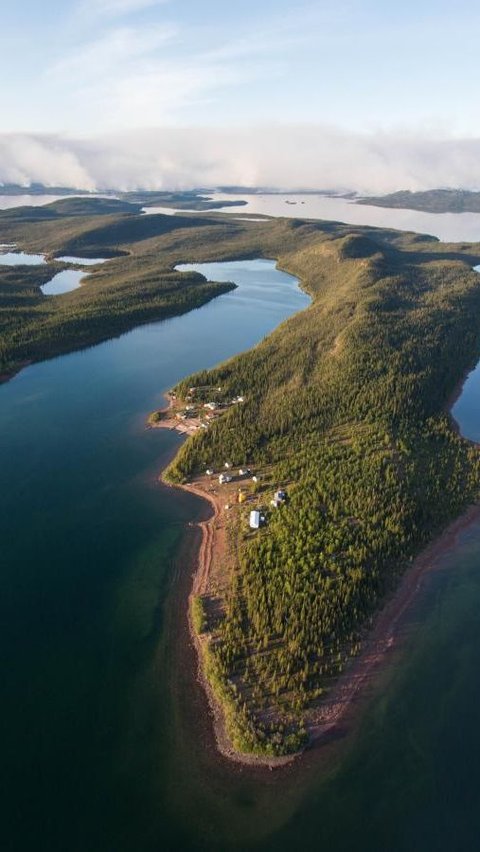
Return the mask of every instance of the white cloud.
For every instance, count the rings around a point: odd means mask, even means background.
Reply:
[[[146,28],[121,27],[108,30],[100,37],[94,40],[84,42],[71,49],[67,55],[47,70],[47,76],[63,83],[75,82],[79,84],[93,79],[101,91],[105,75],[122,77],[138,61],[161,49],[163,45],[174,37],[176,31],[173,27],[160,25]]]
[[[169,0],[83,0],[77,7],[75,11],[75,17],[83,19],[113,18],[131,14],[142,11],[146,9],[165,4]]]
[[[97,132],[141,128],[147,122],[153,126],[175,121],[193,105],[198,107],[215,99],[222,89],[252,81],[267,72],[258,42],[249,46],[240,41],[232,41],[230,50],[209,47],[190,52],[176,50],[183,36],[174,24],[157,25],[117,26],[104,29],[100,36],[78,42],[44,72],[45,83],[54,95],[55,109],[61,114],[64,126],[79,134],[86,127],[94,127]]]
[[[158,189],[232,184],[311,189],[349,189],[364,193],[378,193],[404,189],[415,190],[442,187],[480,188],[480,139],[446,139],[438,141],[431,137],[402,134],[358,134],[317,126],[265,126],[246,129],[163,128],[106,136],[91,140],[29,134],[0,135],[0,182],[64,184],[79,188]]]
[[[89,171],[88,162],[83,163],[71,142],[52,136],[36,136],[32,134],[0,134],[0,183],[16,183],[26,186],[33,182],[39,182],[48,185],[66,185],[89,190],[95,188],[95,180]]]

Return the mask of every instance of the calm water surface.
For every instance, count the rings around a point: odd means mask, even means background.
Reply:
[[[58,273],[48,282],[40,287],[44,295],[53,296],[72,291],[80,287],[82,280],[88,277],[84,269],[66,269]],[[84,259],[76,257],[63,257],[57,259],[66,263],[80,265],[86,267],[103,264],[107,261],[104,259]]]
[[[53,296],[72,291],[79,287],[82,279],[86,277],[85,271],[73,270],[67,269],[60,272],[53,276],[51,280],[40,288],[43,294],[47,296]]]
[[[180,441],[172,432],[145,431],[146,414],[162,402],[162,392],[182,377],[252,346],[288,316],[309,304],[293,278],[277,270],[270,261],[201,266],[209,278],[237,281],[239,288],[184,316],[146,326],[100,346],[30,367],[0,388],[0,521],[2,577],[0,628],[5,664],[2,676],[3,766],[8,788],[3,792],[2,849],[84,850],[88,851],[174,849],[184,827],[168,804],[170,793],[190,770],[169,754],[176,720],[172,699],[169,654],[185,609],[180,607],[167,637],[165,630],[165,601],[175,572],[174,558],[184,526],[205,507],[189,495],[176,495],[156,483],[158,472]]]
[[[72,256],[62,256],[55,259],[67,263],[75,264],[83,266],[91,266],[99,264],[103,264],[107,260],[104,258],[84,258]]]
[[[0,195],[0,210],[26,206],[42,206],[65,198],[67,196],[43,195],[14,195],[10,196],[6,195]]]
[[[26,252],[14,251],[10,252],[6,251],[4,252],[0,252],[0,265],[14,266],[25,265],[45,265],[46,261],[43,255],[24,253]]]

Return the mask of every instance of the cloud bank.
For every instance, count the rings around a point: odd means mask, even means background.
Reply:
[[[417,190],[442,187],[480,188],[480,139],[436,139],[397,133],[367,134],[351,133],[333,128],[303,125],[242,128],[166,128],[84,139],[55,135],[26,134],[0,134],[0,183],[18,183],[26,186],[35,181],[49,186],[62,185],[88,190],[115,189],[182,189],[204,186],[234,185],[299,189],[353,190],[362,193],[382,193],[403,189]]]

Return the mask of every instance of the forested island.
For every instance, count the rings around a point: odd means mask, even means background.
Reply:
[[[458,436],[447,413],[449,399],[479,355],[480,285],[472,266],[480,261],[480,245],[445,245],[432,238],[388,230],[282,218],[253,223],[220,217],[141,215],[134,205],[111,199],[68,199],[43,208],[24,208],[0,214],[0,242],[48,255],[46,267],[0,267],[0,305],[2,372],[11,374],[21,363],[45,358],[105,339],[139,324],[189,310],[235,285],[210,283],[197,273],[174,271],[183,262],[275,257],[280,267],[298,277],[312,299],[311,307],[287,321],[257,347],[211,370],[187,378],[171,391],[177,407],[216,411],[209,424],[188,438],[165,474],[170,482],[206,489],[223,472],[232,470],[223,499],[222,483],[215,486],[221,503],[230,507],[225,521],[226,544],[220,563],[214,565],[203,591],[191,599],[191,617],[199,639],[203,669],[223,711],[228,735],[236,751],[277,758],[305,747],[331,689],[359,653],[377,612],[423,545],[479,497],[480,457],[476,448]],[[79,290],[47,300],[39,289],[63,256],[111,257]],[[265,519],[256,530],[248,524],[252,509]]]
[[[97,197],[121,200],[147,207],[158,206],[181,210],[207,211],[230,207],[244,206],[248,203],[244,200],[218,201],[213,200],[209,194],[213,190],[142,190],[100,189]],[[96,193],[71,187],[45,185],[41,183],[34,183],[27,185],[11,183],[0,184],[0,196],[20,196],[29,195],[34,197],[39,196],[84,197],[92,199],[96,197]]]
[[[480,212],[480,192],[460,189],[436,189],[432,190],[414,192],[410,191],[399,191],[381,196],[373,196],[356,199],[356,203],[381,207],[416,210],[433,213],[464,213],[471,212],[476,213]]]

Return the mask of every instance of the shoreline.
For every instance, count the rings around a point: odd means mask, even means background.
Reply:
[[[321,717],[316,729],[312,733],[309,747],[322,744],[329,736],[338,732],[339,725],[352,709],[356,699],[362,697],[365,690],[379,674],[389,655],[398,648],[405,619],[417,600],[425,581],[433,573],[440,568],[439,564],[445,555],[456,544],[457,538],[474,524],[480,521],[480,504],[473,504],[420,551],[402,577],[398,586],[384,602],[374,618],[374,623],[365,638],[361,652],[348,669],[336,682],[326,700],[319,708]]]
[[[0,384],[7,383],[22,371],[33,363],[31,360],[24,360],[26,361],[19,362],[10,370],[0,373]]]
[[[192,527],[200,532],[200,543],[197,551],[193,557],[193,563],[191,572],[192,578],[187,599],[187,612],[188,632],[194,656],[194,670],[196,679],[203,691],[209,708],[217,752],[230,762],[252,767],[271,769],[287,766],[304,752],[300,752],[276,758],[239,752],[232,744],[226,730],[224,711],[205,674],[203,663],[203,647],[208,641],[208,634],[202,636],[197,633],[193,625],[191,614],[191,602],[193,597],[205,593],[210,576],[210,571],[214,561],[223,555],[225,547],[225,538],[221,505],[221,498],[206,491],[196,483],[173,485],[164,479],[164,469],[160,474],[159,479],[164,487],[177,489],[200,498],[209,504],[214,512],[209,518],[190,523],[188,527]]]
[[[284,769],[300,762],[305,755],[330,743],[336,738],[345,734],[345,726],[353,725],[356,716],[357,704],[388,662],[390,655],[399,647],[404,620],[416,600],[428,576],[437,569],[444,555],[455,545],[457,538],[473,524],[480,521],[480,504],[471,505],[423,548],[406,569],[397,587],[383,602],[376,614],[371,628],[366,630],[360,654],[334,684],[327,695],[307,712],[306,725],[310,740],[304,750],[280,757],[272,757],[239,752],[232,744],[226,730],[224,709],[205,675],[203,661],[203,648],[208,641],[208,634],[199,635],[194,628],[191,616],[191,597],[206,593],[213,563],[222,557],[225,549],[224,517],[221,496],[212,494],[196,482],[180,485],[168,483],[164,478],[164,468],[158,477],[165,487],[176,488],[200,498],[209,504],[213,514],[206,519],[188,524],[200,532],[200,545],[192,556],[191,577],[187,600],[187,614],[188,630],[193,657],[193,673],[206,698],[217,753],[231,764],[259,770]]]

